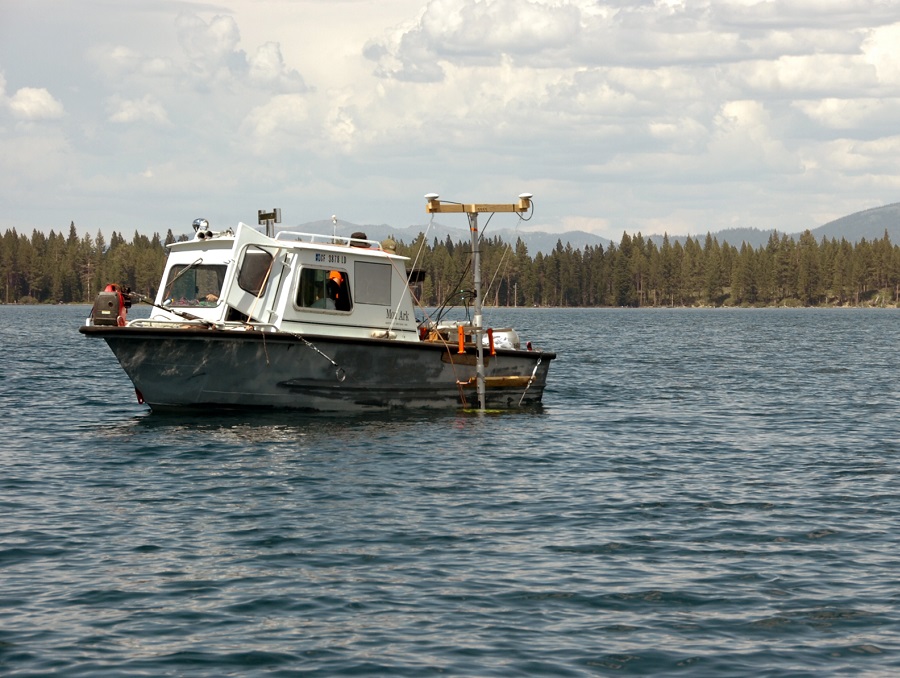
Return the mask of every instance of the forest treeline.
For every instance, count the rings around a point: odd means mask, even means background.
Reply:
[[[512,246],[496,238],[482,241],[482,275],[485,303],[496,306],[559,306],[564,307],[637,306],[897,305],[900,297],[900,247],[892,244],[886,231],[882,239],[856,242],[824,238],[819,242],[808,230],[797,239],[773,233],[764,247],[734,246],[708,235],[703,239],[687,238],[684,244],[664,237],[660,245],[640,235],[623,234],[620,243],[576,249],[559,241],[552,252],[531,256],[521,238]],[[34,230],[30,237],[7,229],[0,242],[0,271],[4,285],[1,298],[6,303],[90,303],[106,284],[115,282],[152,297],[163,270],[167,252],[165,245],[176,240],[170,230],[164,238],[135,233],[130,241],[114,231],[108,243],[101,233],[79,235],[73,222],[67,234]],[[398,252],[411,258],[410,265],[425,271],[422,293],[423,303],[429,306],[458,302],[469,287],[470,243],[431,240],[420,234],[416,242],[398,245]]]

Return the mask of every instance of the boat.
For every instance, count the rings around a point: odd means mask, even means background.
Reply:
[[[316,412],[385,410],[407,408],[502,410],[534,407],[541,405],[550,363],[557,355],[522,342],[514,328],[485,328],[481,300],[478,215],[488,212],[529,212],[532,195],[523,193],[517,202],[505,204],[467,204],[442,202],[437,194],[426,195],[427,213],[455,212],[468,214],[472,245],[474,313],[467,320],[451,321],[431,317],[417,305],[415,289],[424,276],[419,269],[407,269],[408,258],[397,254],[394,241],[376,242],[360,232],[345,236],[274,230],[281,221],[280,209],[258,212],[259,223],[214,231],[206,219],[194,220],[194,237],[168,245],[169,253],[155,298],[147,298],[113,282],[99,294],[80,333],[106,342],[134,386],[138,401],[155,411],[254,409],[284,409]],[[149,317],[128,319],[128,311],[136,301],[152,305]]]

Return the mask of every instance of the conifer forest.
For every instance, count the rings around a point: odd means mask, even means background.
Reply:
[[[484,304],[496,306],[608,307],[897,305],[900,294],[900,247],[891,243],[887,233],[879,240],[855,242],[824,238],[819,242],[808,230],[797,239],[773,233],[764,247],[735,246],[709,235],[704,238],[651,239],[625,233],[617,244],[576,249],[559,241],[552,252],[530,255],[521,239],[511,246],[498,238],[481,241]],[[166,244],[175,241],[170,230],[165,237],[134,234],[130,241],[114,231],[108,242],[101,233],[79,235],[73,222],[67,233],[33,231],[30,237],[8,229],[0,241],[0,303],[90,303],[107,283],[117,283],[149,296],[155,293],[166,258]],[[470,293],[470,243],[428,240],[421,233],[414,243],[398,243],[397,252],[411,258],[407,265],[425,271],[420,301],[424,306],[461,305]]]

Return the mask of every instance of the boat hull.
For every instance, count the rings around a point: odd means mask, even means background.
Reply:
[[[81,333],[104,339],[133,383],[139,397],[154,410],[271,408],[316,411],[359,411],[410,408],[446,409],[478,406],[475,376],[475,348],[460,355],[456,346],[427,342],[422,343],[315,336],[301,337],[287,333],[202,329],[84,326]],[[553,352],[498,349],[495,356],[485,355],[485,406],[493,410],[540,405]]]

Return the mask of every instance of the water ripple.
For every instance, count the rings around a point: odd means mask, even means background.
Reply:
[[[416,412],[356,417],[312,417],[293,414],[156,416],[142,409],[108,349],[75,332],[87,308],[0,308],[0,396],[5,432],[0,464],[0,674],[23,676],[165,675],[194,676],[476,675],[481,676],[706,675],[753,676],[892,675],[900,669],[900,561],[897,418],[900,317],[892,311],[763,310],[599,310],[497,309],[497,319],[559,351],[542,411],[496,417]]]

